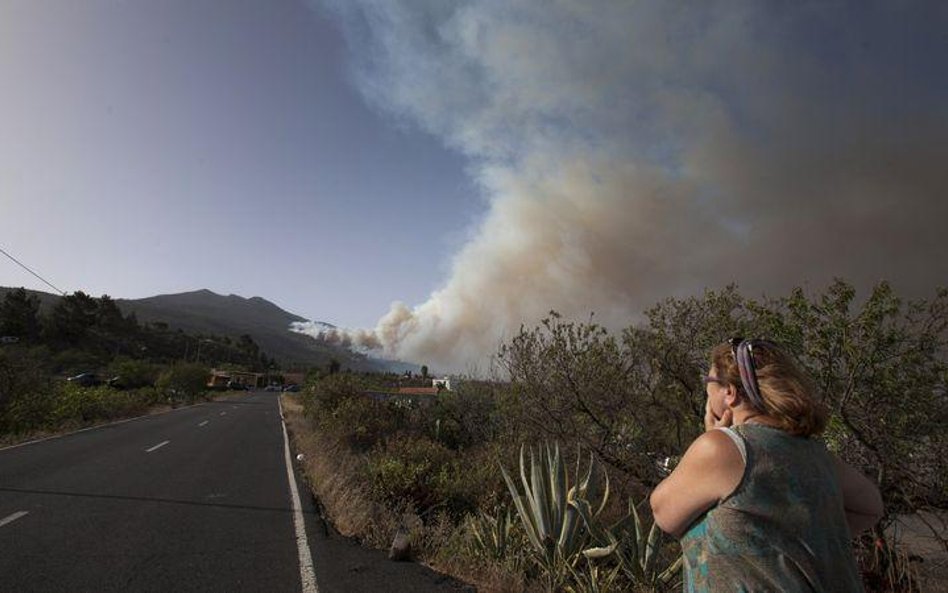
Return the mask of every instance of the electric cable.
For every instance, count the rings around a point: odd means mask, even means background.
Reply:
[[[0,248],[0,252],[7,257],[34,276],[47,285],[52,288],[57,292],[64,296],[66,295],[66,292],[58,288],[11,255],[6,251],[2,248]]]

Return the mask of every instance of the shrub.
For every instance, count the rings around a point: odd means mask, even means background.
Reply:
[[[202,365],[191,363],[181,363],[173,366],[161,374],[156,383],[156,387],[163,393],[167,395],[172,402],[182,400],[190,402],[206,391],[208,378],[210,374],[208,369]]]
[[[498,417],[498,408],[493,394],[488,386],[472,383],[459,388],[457,392],[445,392],[439,395],[432,410],[424,416],[432,430],[432,436],[447,447],[457,450],[473,447],[490,441],[497,437],[500,430],[500,423]]]
[[[4,431],[16,435],[25,434],[53,426],[52,414],[56,400],[56,388],[24,394],[12,401],[4,416]]]
[[[54,388],[47,371],[42,356],[31,350],[7,347],[0,350],[0,432],[25,433],[45,426],[49,420],[48,415],[54,394]]]
[[[423,513],[437,506],[451,506],[447,491],[455,468],[452,463],[455,455],[444,446],[425,437],[395,436],[387,439],[373,450],[369,456],[367,469],[371,478],[373,494],[381,501],[408,501],[418,511]]]
[[[86,350],[74,349],[68,349],[55,353],[52,358],[53,370],[67,376],[96,370],[103,366],[105,361],[103,357],[97,353]]]
[[[119,384],[124,388],[131,389],[144,387],[154,385],[161,373],[161,366],[145,361],[125,358],[114,361],[109,368],[109,374],[119,378]]]
[[[361,452],[368,451],[404,426],[404,410],[384,402],[377,402],[367,397],[360,396],[343,400],[331,413],[321,415],[318,420],[321,427],[342,440],[355,450]]]
[[[362,397],[362,393],[368,388],[367,382],[357,375],[347,374],[330,375],[313,383],[311,389],[307,390],[308,403],[310,408],[307,412],[312,413],[318,409],[319,414],[333,413],[342,403],[357,397]]]
[[[158,401],[158,391],[148,388],[130,391],[117,391],[106,386],[87,388],[65,383],[59,391],[50,414],[53,424],[62,424],[73,422],[82,424],[106,420],[113,420],[143,414]]]

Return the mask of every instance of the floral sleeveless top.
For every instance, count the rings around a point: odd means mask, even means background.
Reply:
[[[833,459],[821,441],[791,435],[777,428],[755,424],[744,424],[726,430],[746,457],[744,475],[736,490],[699,518],[682,537],[685,593],[740,592],[744,593],[785,592],[857,593],[864,591],[854,558]]]

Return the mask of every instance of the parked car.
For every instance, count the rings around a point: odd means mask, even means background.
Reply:
[[[290,385],[286,385],[283,389],[284,392],[299,392],[300,388],[300,386],[296,384],[288,384]]]
[[[67,381],[83,387],[90,387],[100,385],[102,382],[96,374],[92,373],[83,373],[67,378]]]
[[[281,386],[277,384],[271,384],[264,388],[264,391],[269,392],[277,392],[281,391]]]
[[[227,388],[231,390],[249,390],[251,387],[243,383],[231,380],[227,384]]]

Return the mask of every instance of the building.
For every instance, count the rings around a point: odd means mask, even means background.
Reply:
[[[266,375],[262,373],[258,373],[212,369],[210,378],[207,387],[220,389],[226,388],[232,384],[238,384],[252,388],[263,387],[266,381]]]

